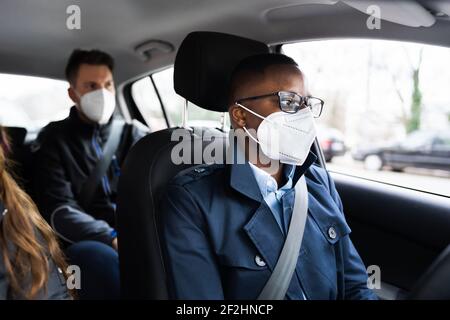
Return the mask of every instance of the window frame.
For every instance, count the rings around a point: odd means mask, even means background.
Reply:
[[[158,102],[163,114],[166,126],[165,130],[166,129],[171,127],[172,125],[168,116],[163,102],[158,89],[155,83],[153,78],[153,74],[171,67],[173,65],[170,65],[165,68],[156,71],[134,80],[125,85],[123,91],[125,102],[130,113],[131,118],[139,121],[147,125],[148,125],[143,116],[133,97],[132,92],[132,88],[135,83],[145,78],[149,78],[158,100]]]

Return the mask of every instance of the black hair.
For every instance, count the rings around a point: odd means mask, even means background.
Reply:
[[[66,66],[65,73],[66,78],[69,83],[74,84],[79,68],[81,64],[98,65],[106,65],[113,73],[114,65],[114,59],[108,54],[99,50],[94,49],[92,50],[87,50],[75,49],[70,56],[68,62]]]
[[[298,67],[298,64],[291,58],[283,54],[269,53],[264,54],[260,54],[247,57],[240,61],[235,68],[232,74],[232,77],[238,74],[245,73],[263,73],[269,66],[276,65],[290,65]]]
[[[285,55],[276,53],[265,53],[261,54],[249,56],[243,59],[237,64],[232,73],[230,80],[229,94],[232,96],[238,84],[237,80],[247,76],[258,75],[262,75],[268,67],[275,65],[290,65],[298,68],[298,64],[291,58]]]

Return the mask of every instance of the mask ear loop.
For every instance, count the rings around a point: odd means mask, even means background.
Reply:
[[[79,100],[81,100],[82,95],[79,94],[77,90],[75,90],[75,89],[72,85],[71,87],[72,89],[75,93]]]
[[[236,102],[235,104],[239,106],[245,110],[251,113],[264,121],[268,121],[268,122],[273,124],[274,122],[270,120],[267,119],[267,118],[260,115],[251,110],[244,106]],[[253,141],[261,146],[261,144],[257,138],[256,138],[251,134],[250,133],[244,125],[243,128],[244,130],[247,134]]]
[[[245,126],[243,128],[246,133],[252,140],[258,144],[260,144],[258,140],[251,134],[250,133]]]
[[[257,117],[263,120],[267,119],[266,118],[251,110],[241,104],[236,102],[235,104],[247,111],[251,113]],[[269,119],[268,121],[270,121]]]
[[[265,118],[263,117],[251,110],[241,104],[236,102],[235,104],[247,111],[260,118],[264,120]],[[258,144],[259,144],[259,142],[248,130],[244,125],[243,128],[246,133],[252,140]]]
[[[81,102],[82,94],[81,96],[73,86],[72,89],[75,93],[78,98],[79,102],[75,104],[80,108],[81,108]]]

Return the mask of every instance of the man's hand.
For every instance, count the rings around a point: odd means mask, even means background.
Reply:
[[[113,239],[112,243],[112,247],[117,251],[118,251],[118,241],[117,237]]]

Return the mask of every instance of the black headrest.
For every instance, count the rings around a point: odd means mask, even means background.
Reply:
[[[10,139],[11,144],[13,147],[18,146],[20,146],[24,144],[27,132],[28,131],[24,128],[20,127],[4,127],[5,130]]]
[[[257,54],[268,53],[269,49],[267,45],[263,43],[242,37],[221,33],[213,32],[191,32],[183,41],[177,53],[174,68],[174,88],[177,93],[191,102],[202,108],[214,111],[224,112],[228,110],[228,103],[227,98],[230,78],[233,70],[238,63],[243,59],[249,56]]]

